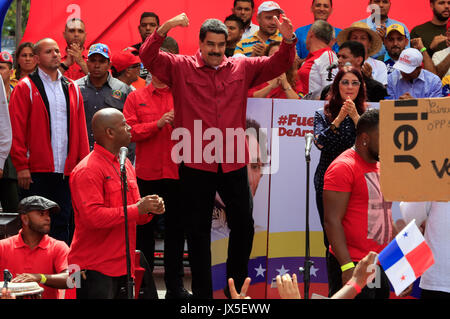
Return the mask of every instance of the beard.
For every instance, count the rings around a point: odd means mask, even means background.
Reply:
[[[445,17],[444,18],[443,14],[438,12],[434,9],[433,8],[433,13],[436,18],[440,21],[442,22],[446,22],[448,20],[449,16]]]
[[[40,234],[45,235],[49,233],[50,231],[50,227],[39,225],[35,223],[30,219],[29,222],[28,227],[35,232]]]
[[[374,150],[370,148],[370,145],[368,148],[368,151],[370,158],[378,162],[379,162],[379,152]]]

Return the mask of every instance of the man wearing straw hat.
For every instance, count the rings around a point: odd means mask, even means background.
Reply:
[[[337,38],[337,42],[339,46],[348,41],[356,41],[361,43],[365,46],[366,52],[365,62],[362,68],[362,72],[366,74],[366,76],[371,77],[386,86],[387,84],[387,66],[382,62],[371,57],[382,49],[382,40],[378,33],[374,31],[364,22],[355,22],[349,27],[340,32]]]

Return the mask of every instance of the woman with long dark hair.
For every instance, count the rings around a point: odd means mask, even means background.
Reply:
[[[321,152],[320,160],[315,173],[314,182],[316,193],[316,202],[322,226],[324,225],[324,217],[322,196],[323,190],[323,183],[325,172],[334,159],[344,151],[353,146],[356,138],[356,124],[361,114],[365,113],[366,107],[366,90],[362,75],[359,71],[350,67],[345,67],[338,72],[331,87],[330,98],[325,106],[315,112],[314,123],[314,130],[315,144]],[[324,243],[328,250],[328,241],[324,230]]]
[[[33,43],[29,42],[24,42],[19,45],[15,53],[15,80],[18,81],[32,72],[36,69],[36,63],[34,60],[33,47]]]

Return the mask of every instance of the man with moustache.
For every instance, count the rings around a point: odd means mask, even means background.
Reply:
[[[38,69],[20,81],[13,90],[10,101],[10,113],[13,136],[13,141],[11,149],[11,158],[16,169],[19,189],[19,196],[22,198],[33,195],[40,195],[56,202],[61,207],[61,212],[52,219],[50,235],[69,244],[71,240],[72,208],[68,178],[72,170],[89,152],[83,100],[79,87],[71,80],[63,76],[59,70],[61,55],[58,45],[53,39],[45,38],[37,42],[34,46],[34,55],[37,62]]]
[[[432,20],[425,23],[417,26],[412,29],[411,34],[411,40],[417,38],[421,38],[425,49],[427,50],[430,57],[432,57],[435,52],[442,50],[446,48],[446,27],[450,14],[450,0],[430,0],[430,6],[433,12],[433,16]]]
[[[68,267],[67,256],[69,252],[69,248],[66,243],[55,239],[49,236],[51,215],[53,217],[60,212],[59,206],[54,202],[40,196],[31,196],[23,199],[19,204],[18,209],[22,226],[17,235],[8,238],[0,241],[0,280],[4,280],[3,275],[3,270],[8,269],[13,276],[12,282],[20,283],[31,282],[35,282],[41,285],[44,289],[42,299],[57,299],[59,296],[58,289],[67,289]]]
[[[244,31],[242,36],[240,40],[250,37],[259,30],[259,26],[252,23],[252,18],[254,11],[254,0],[234,0],[234,4],[233,6],[232,13],[238,17],[241,18],[244,24]]]
[[[80,19],[74,18],[68,21],[67,21],[63,35],[66,42],[66,55],[62,57],[61,61],[60,70],[66,77],[75,81],[89,73],[86,62],[87,58],[84,46],[86,40],[85,23]]]
[[[234,54],[235,57],[240,57],[244,56],[251,57],[263,56],[267,45],[274,41],[281,42],[282,40],[282,34],[278,31],[277,26],[273,19],[273,16],[278,16],[285,13],[275,1],[265,1],[259,6],[258,10],[257,19],[260,27],[259,31],[255,32],[251,37],[245,38],[237,44]]]
[[[173,157],[181,164],[179,169],[182,197],[191,203],[184,213],[192,275],[192,287],[194,298],[212,298],[211,257],[210,245],[211,239],[211,223],[214,200],[217,190],[227,208],[227,220],[231,231],[230,235],[227,264],[227,276],[235,279],[238,287],[242,286],[248,271],[248,262],[252,247],[254,230],[252,212],[252,201],[247,172],[248,152],[245,145],[245,126],[247,95],[249,87],[256,86],[280,75],[291,67],[295,57],[295,37],[290,20],[282,14],[281,23],[275,15],[271,17],[283,38],[280,48],[273,56],[255,59],[239,58],[228,58],[224,56],[228,31],[226,26],[218,19],[209,19],[204,22],[200,30],[199,39],[200,50],[193,56],[174,55],[163,52],[159,49],[169,31],[178,26],[186,27],[190,24],[187,16],[183,13],[167,21],[154,33],[148,38],[141,48],[140,57],[146,67],[160,80],[172,89],[174,102],[174,128],[180,128],[177,133],[190,134],[179,143],[183,154],[172,151]],[[205,132],[208,128],[219,130],[224,138],[231,128],[236,132],[238,142],[227,149],[226,139],[221,141],[224,148],[208,152],[208,141],[202,141],[200,147],[191,148],[194,136]],[[279,9],[271,10],[273,14],[279,14]],[[202,127],[198,132],[199,120]]]
[[[407,47],[408,43],[408,39],[406,36],[406,31],[402,25],[397,24],[393,24],[387,28],[386,33],[384,40],[384,45],[387,52],[379,57],[379,60],[383,61],[386,65],[388,75],[394,71],[393,66],[398,60],[402,51]]]

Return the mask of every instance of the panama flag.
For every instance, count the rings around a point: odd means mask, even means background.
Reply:
[[[397,296],[426,271],[434,262],[434,258],[431,250],[427,244],[422,234],[413,219],[379,255],[379,261],[391,283]]]

